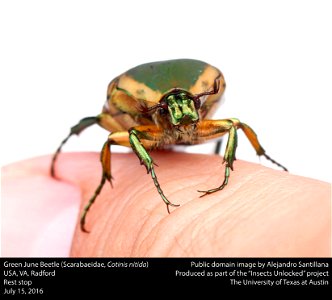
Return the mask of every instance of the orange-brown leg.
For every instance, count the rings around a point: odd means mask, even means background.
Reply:
[[[199,123],[197,127],[198,138],[205,139],[217,138],[227,133],[229,134],[228,140],[224,156],[223,162],[226,162],[224,177],[224,179],[221,185],[215,188],[204,191],[198,191],[204,193],[201,197],[215,192],[223,189],[228,183],[230,172],[233,168],[233,163],[235,159],[236,150],[237,146],[237,129],[239,128],[243,130],[246,136],[256,151],[257,155],[266,157],[270,161],[287,171],[287,169],[277,162],[268,156],[263,148],[259,142],[256,134],[247,124],[240,122],[238,119],[232,118],[231,119],[217,120],[204,120]]]
[[[111,156],[110,145],[120,145],[132,148],[140,160],[142,165],[143,163],[146,168],[148,173],[150,173],[154,183],[161,197],[167,206],[168,213],[169,211],[169,206],[177,206],[169,201],[165,196],[158,181],[153,165],[153,161],[146,149],[152,149],[157,146],[161,139],[162,135],[162,131],[156,125],[146,125],[142,126],[138,126],[128,131],[115,132],[110,134],[107,141],[104,144],[101,152],[100,159],[102,166],[102,175],[100,183],[86,206],[84,207],[80,222],[81,228],[82,231],[87,232],[85,228],[86,215],[100,193],[106,181],[111,182],[112,178],[111,173]]]

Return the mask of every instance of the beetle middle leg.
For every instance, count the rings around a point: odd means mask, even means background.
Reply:
[[[232,118],[233,119],[217,120],[203,120],[197,125],[198,137],[204,139],[215,138],[223,135],[227,133],[229,134],[223,161],[226,165],[225,168],[224,179],[221,185],[215,188],[204,191],[198,191],[203,193],[202,197],[208,194],[210,194],[223,189],[228,183],[230,172],[233,168],[233,163],[235,159],[235,155],[237,146],[237,129],[242,129],[248,139],[255,150],[258,156],[263,156],[270,161],[275,164],[287,171],[287,169],[283,166],[268,156],[263,148],[259,142],[256,134],[248,125],[239,121],[238,119]]]

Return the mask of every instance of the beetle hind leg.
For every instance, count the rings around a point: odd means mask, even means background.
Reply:
[[[263,156],[274,164],[281,168],[285,171],[288,171],[287,168],[273,159],[268,155],[267,155],[265,151],[260,144],[257,138],[257,136],[253,129],[246,124],[241,122],[239,122],[238,125],[238,127],[242,129],[249,141],[255,150],[258,156]]]
[[[220,155],[222,145],[222,141],[224,140],[220,139],[216,142],[214,153],[214,154],[219,155]]]

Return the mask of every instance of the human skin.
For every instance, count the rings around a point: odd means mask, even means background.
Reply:
[[[100,181],[101,169],[98,153],[62,153],[56,165],[57,180],[49,176],[50,156],[36,158],[6,166],[2,170],[2,256],[64,256],[68,254],[75,257],[112,256],[121,257],[331,257],[331,184],[264,167],[260,165],[236,160],[226,189],[199,199],[198,191],[216,187],[222,182],[224,168],[220,155],[197,155],[164,151],[151,154],[159,167],[155,168],[161,186],[169,200],[181,206],[175,208],[171,207],[171,214],[167,213],[166,207],[159,196],[151,179],[134,154],[112,154],[113,190],[108,182],[87,215],[86,227],[91,233],[83,233],[79,227],[79,215]]]

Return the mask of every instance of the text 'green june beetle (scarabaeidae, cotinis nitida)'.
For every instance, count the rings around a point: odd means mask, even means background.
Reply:
[[[161,188],[156,175],[153,162],[148,150],[165,148],[165,146],[179,144],[190,145],[199,144],[211,139],[219,138],[228,132],[228,140],[224,155],[225,168],[223,181],[220,186],[202,192],[203,196],[221,190],[227,185],[233,165],[237,144],[237,130],[241,128],[258,155],[263,156],[285,170],[287,169],[269,157],[260,144],[254,131],[246,124],[235,118],[213,120],[209,119],[218,105],[225,89],[225,81],[222,73],[215,67],[204,62],[190,59],[178,59],[144,64],[131,69],[112,80],[108,87],[107,100],[101,113],[97,116],[84,118],[76,125],[72,127],[70,133],[62,142],[53,157],[51,168],[51,175],[55,178],[55,162],[63,146],[72,135],[77,135],[93,124],[97,124],[111,132],[101,150],[102,177],[100,183],[83,211],[80,224],[82,230],[86,232],[85,225],[86,215],[107,181],[111,182],[110,151],[110,145],[119,145],[131,147],[150,175],[160,196],[165,203],[169,213],[169,206],[179,206],[172,203],[165,195]]]

